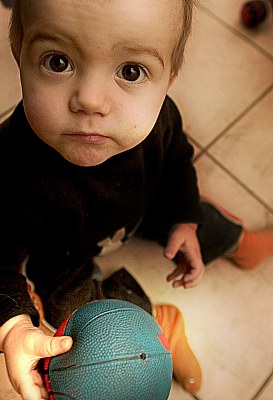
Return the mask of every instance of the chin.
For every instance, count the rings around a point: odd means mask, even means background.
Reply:
[[[85,158],[73,157],[65,156],[63,155],[64,158],[69,162],[80,167],[92,167],[97,166],[103,163],[109,159],[111,157],[107,157],[103,158],[102,157],[98,158],[91,158],[87,159]]]

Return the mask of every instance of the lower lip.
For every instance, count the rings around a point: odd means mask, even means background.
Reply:
[[[69,136],[74,138],[80,141],[87,143],[93,143],[98,144],[106,142],[109,138],[110,137],[96,134],[92,134],[88,135],[89,134],[73,134],[69,135]]]

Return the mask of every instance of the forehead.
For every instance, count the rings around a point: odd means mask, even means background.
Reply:
[[[138,40],[146,40],[153,39],[162,44],[170,45],[170,41],[176,40],[181,29],[182,21],[181,0],[71,0],[44,0],[40,1],[34,0],[25,0],[21,3],[22,20],[23,24],[24,36],[33,34],[38,30],[54,31],[63,33],[71,36],[78,40],[82,37],[88,38],[96,32],[96,28],[110,38],[117,37]]]
[[[125,6],[128,12],[128,17],[138,11],[138,8],[142,8],[144,14],[150,12],[155,15],[156,9],[160,14],[163,9],[166,14],[176,14],[180,10],[184,0],[137,0],[139,1],[131,0],[56,0],[26,0],[22,1],[18,0],[20,3],[20,8],[25,15],[25,16],[30,15],[33,17],[32,12],[38,14],[47,10],[58,13],[60,11],[66,9],[82,11],[84,13],[88,12],[92,7],[96,7],[102,10],[107,8],[118,9]],[[59,16],[61,20],[61,15],[59,15]]]

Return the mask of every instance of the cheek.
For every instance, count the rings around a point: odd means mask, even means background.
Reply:
[[[46,92],[34,86],[30,86],[26,88],[23,87],[23,100],[24,108],[28,121],[30,125],[37,135],[43,136],[44,132],[50,133],[56,129],[56,125],[58,121],[62,120],[60,110],[56,101],[52,95],[48,96]]]
[[[121,129],[123,133],[120,139],[120,143],[124,149],[129,149],[137,145],[145,139],[149,134],[153,128],[154,122],[147,113],[134,112],[136,113],[126,114],[126,120],[123,120],[121,124],[118,124],[117,131]]]
[[[130,126],[130,134],[128,131],[128,140],[136,145],[146,138],[153,128],[157,119],[162,106],[162,104],[165,98],[165,94],[156,98],[144,99],[139,106],[135,103],[133,107],[129,107],[125,113],[126,117],[125,117],[128,122],[126,126]]]
[[[61,119],[57,116],[61,114],[60,109],[61,103],[59,93],[44,85],[37,79],[34,72],[32,77],[28,74],[21,74],[23,101],[24,107],[27,118],[32,128],[35,132],[39,134],[39,132],[42,127],[46,127],[53,123],[51,121],[57,121]]]
[[[49,126],[51,121],[50,114],[51,116],[51,107],[47,107],[44,101],[39,98],[36,99],[35,96],[29,98],[28,96],[24,96],[24,100],[23,101],[25,113],[29,123],[33,130],[34,130],[39,136],[41,132],[48,131]]]

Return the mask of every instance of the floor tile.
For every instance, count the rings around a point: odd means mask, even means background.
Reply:
[[[264,389],[257,398],[254,399],[256,400],[272,400],[273,398],[273,377]]]
[[[177,382],[173,381],[172,387],[170,393],[168,400],[194,400],[194,397],[191,395],[185,392]]]
[[[273,79],[273,63],[244,41],[226,29],[213,19],[199,11],[195,19],[193,38],[189,42],[185,57],[185,61],[182,71],[169,92],[180,108],[184,117],[186,131],[202,146],[206,145],[217,136],[260,95],[269,87]]]
[[[273,225],[273,214],[269,211],[243,187],[233,179],[231,177],[228,172],[225,171],[212,161],[207,155],[202,155],[195,164],[197,171],[199,187],[202,195],[207,196],[218,203],[227,210],[240,218],[248,229],[259,229]]]
[[[220,261],[209,268],[203,282],[196,290],[201,298],[206,300],[199,305],[198,314],[200,339],[202,343],[199,348],[199,357],[204,373],[204,384],[199,394],[200,398],[208,400],[218,400],[221,393],[221,400],[248,400],[253,397],[263,382],[265,375],[271,371],[272,367],[273,348],[272,343],[272,326],[273,322],[271,310],[272,288],[269,283],[266,287],[262,282],[257,272],[248,274],[236,269],[227,263]],[[262,268],[272,270],[273,260]],[[204,292],[202,297],[202,288]]]
[[[258,105],[245,116],[212,147],[209,152],[252,191],[264,201],[273,210],[273,187],[272,183],[273,171],[273,137],[272,133],[273,121],[272,107],[273,103],[273,90],[262,100],[261,100]]]
[[[232,28],[236,30],[243,35],[247,37],[250,41],[259,46],[266,52],[267,52],[269,56],[273,57],[273,21],[272,16],[263,24],[259,28],[255,29],[249,29],[244,26],[241,21],[241,8],[247,1],[239,0],[222,0],[220,1],[214,0],[202,3],[205,7],[218,17],[221,18],[224,23],[228,23]]]

